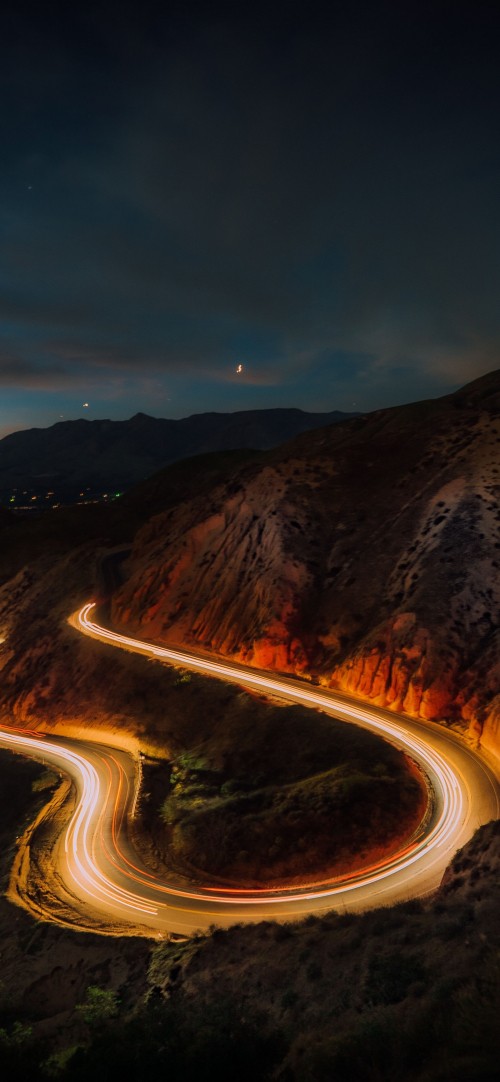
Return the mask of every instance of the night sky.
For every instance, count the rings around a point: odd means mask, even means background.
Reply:
[[[311,410],[370,409],[443,394],[500,365],[500,241],[499,37],[494,4],[331,4],[327,21],[314,4],[205,6],[201,11],[189,4],[68,3],[61,5],[3,5],[0,21],[1,134],[0,359],[0,433],[81,416],[125,418],[140,410],[159,416],[181,417],[198,412],[293,406]]]

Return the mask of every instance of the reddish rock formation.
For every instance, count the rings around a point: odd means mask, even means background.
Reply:
[[[229,482],[153,518],[137,537],[126,571],[127,580],[114,600],[114,622],[148,637],[196,645],[262,667],[317,674],[327,683],[412,715],[460,724],[489,747],[498,749],[500,677],[498,634],[500,623],[500,376],[498,371],[443,399],[387,410],[308,434],[242,468]]]

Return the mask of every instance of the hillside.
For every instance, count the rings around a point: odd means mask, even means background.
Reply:
[[[322,682],[413,715],[459,725],[490,749],[497,750],[500,718],[499,618],[500,614],[500,372],[495,372],[442,399],[384,410],[306,434],[242,467],[228,479],[152,518],[138,533],[125,572],[126,580],[112,601],[115,624],[149,638],[196,645],[258,666],[319,675]]]
[[[401,848],[414,833],[426,811],[427,793],[420,777],[403,754],[375,735],[319,714],[313,716],[305,707],[281,705],[247,693],[238,687],[168,666],[150,664],[147,658],[125,653],[82,636],[67,624],[67,614],[94,591],[100,555],[91,544],[65,555],[41,557],[0,587],[0,703],[9,723],[73,734],[104,732],[108,740],[146,753],[139,812],[134,823],[134,840],[144,859],[153,866],[204,880],[209,876],[251,884],[292,882],[341,874]],[[51,889],[45,863],[41,876],[34,871],[38,901]],[[36,847],[30,838],[32,858]]]
[[[149,860],[161,866],[165,838],[151,830],[162,800],[176,804],[173,831],[202,851],[213,834],[209,791],[193,836],[190,800],[217,783],[220,816],[232,840],[231,800],[243,794],[234,782],[250,774],[262,794],[262,767],[282,770],[279,786],[301,778],[304,761],[314,780],[328,740],[318,714],[299,716],[213,681],[204,680],[82,638],[66,622],[67,614],[95,591],[107,552],[138,535],[113,603],[116,620],[153,637],[182,640],[290,670],[294,668],[403,709],[447,720],[494,749],[498,686],[499,406],[498,372],[446,399],[390,410],[303,436],[286,447],[256,454],[222,454],[179,463],[143,483],[112,506],[69,508],[28,521],[5,514],[0,521],[1,706],[19,724],[71,731],[97,728],[161,758],[168,749],[177,762],[173,787],[168,762],[146,764],[149,798],[144,794],[137,832]],[[124,1076],[201,1078],[208,1061],[221,1079],[255,1077],[293,1081],[343,1079],[432,1082],[494,1079],[498,1061],[498,824],[489,824],[457,855],[436,898],[357,916],[339,913],[293,925],[261,924],[159,944],[79,934],[37,921],[1,899],[5,993],[0,1004],[0,1063],[5,1077],[77,1079]],[[3,755],[0,770],[9,805],[2,832],[4,885],[19,832],[28,821],[30,801],[22,791],[40,771]],[[108,1019],[92,1014],[88,988],[112,995]],[[276,753],[276,737],[288,723],[298,736],[285,760]],[[286,852],[263,852],[256,848],[277,874],[291,874]],[[395,811],[393,779],[378,778],[392,789],[389,803],[377,787],[378,812]],[[300,826],[317,836],[316,808]],[[39,808],[45,788],[32,797]],[[266,864],[251,875],[270,874]]]
[[[3,1079],[60,1080],[170,1077],[195,1081],[207,1077],[207,1064],[221,1082],[235,1079],[290,1082],[351,1082],[401,1082],[489,1082],[498,1074],[500,989],[498,980],[500,831],[497,824],[488,824],[456,856],[436,897],[425,903],[414,902],[361,915],[334,913],[287,926],[265,922],[163,943],[79,933],[32,919],[0,898],[3,991],[0,997],[0,1061]],[[1,876],[8,875],[19,820],[31,816],[39,802],[40,767],[0,755],[0,779],[15,812],[2,820]]]
[[[13,498],[13,507],[24,504],[34,495],[44,501],[50,492],[49,502],[72,502],[88,495],[119,492],[175,461],[207,452],[249,448],[264,449],[276,446],[304,431],[340,421],[351,415],[335,412],[312,414],[296,409],[269,409],[228,413],[205,413],[177,420],[155,418],[139,413],[127,421],[93,420],[62,421],[46,429],[34,429],[13,433],[0,440],[0,502],[7,504]]]
[[[369,749],[359,777],[350,769],[358,754],[348,750],[344,765],[331,756],[322,724],[307,712],[296,722],[289,774],[284,777],[280,757],[271,755],[273,732],[289,725],[280,707],[239,698],[198,677],[185,684],[181,675],[85,641],[66,625],[67,614],[92,595],[108,601],[108,617],[147,638],[189,643],[267,667],[295,671],[403,711],[455,725],[495,751],[498,695],[498,429],[499,376],[495,373],[448,398],[385,411],[305,434],[281,448],[264,451],[219,452],[176,463],[136,487],[112,506],[62,508],[28,521],[5,513],[1,516],[0,607],[2,706],[22,724],[70,730],[97,726],[162,759],[183,758],[183,770],[163,769],[158,793],[142,819],[139,844],[157,860],[247,882],[290,880],[298,873],[299,840],[307,853],[309,874],[362,859],[365,839],[349,809],[364,791],[360,822],[378,812],[376,846],[396,845],[421,813],[418,791],[410,793],[400,772],[397,815],[391,764],[374,779],[370,769],[382,761]],[[134,543],[127,561],[106,555]],[[316,742],[313,757],[303,756],[310,738]],[[208,854],[207,838],[220,838]]]

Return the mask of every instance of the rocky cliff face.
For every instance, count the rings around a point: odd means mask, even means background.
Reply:
[[[446,398],[383,411],[308,434],[242,468],[227,482],[152,519],[138,535],[127,568],[127,580],[114,599],[114,621],[147,637],[192,644],[263,667],[319,675],[323,682],[412,715],[459,724],[496,751],[500,734],[500,576],[500,372],[495,372]]]

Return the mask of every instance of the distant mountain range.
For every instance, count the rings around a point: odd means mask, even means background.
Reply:
[[[105,492],[121,491],[177,460],[208,452],[250,448],[263,450],[275,447],[304,432],[339,422],[357,415],[334,411],[322,413],[308,413],[298,409],[283,408],[229,413],[205,413],[178,420],[156,418],[140,413],[125,421],[98,420],[90,421],[83,419],[60,422],[47,429],[32,429],[11,434],[0,441],[0,503],[16,505],[33,496],[43,499],[52,492],[51,500],[77,501],[81,493],[101,495]]]

